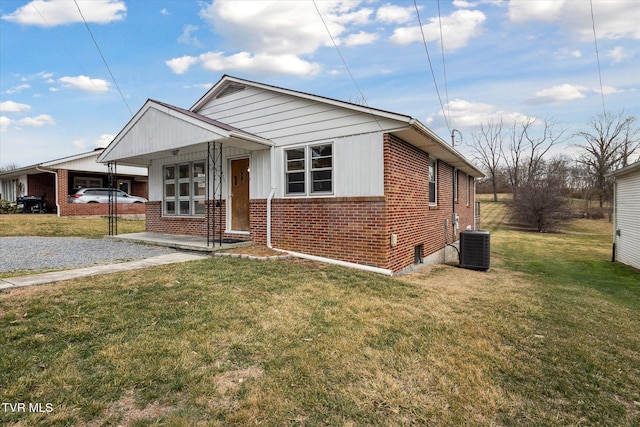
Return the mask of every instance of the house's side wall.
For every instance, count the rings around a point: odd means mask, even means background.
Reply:
[[[616,221],[617,229],[620,230],[620,235],[616,237],[616,260],[620,262],[634,267],[640,269],[640,226],[640,215],[637,214],[640,210],[640,172],[619,177],[616,182]]]
[[[473,178],[463,172],[457,171],[458,175],[458,197],[455,206],[456,212],[459,216],[459,226],[456,241],[459,237],[459,232],[464,231],[467,227],[474,228],[474,182]]]
[[[453,215],[453,167],[438,160],[437,173],[437,205],[429,206],[429,154],[392,135],[386,134],[384,146],[385,170],[384,168],[386,205],[385,211],[387,243],[390,247],[385,267],[393,271],[397,271],[414,264],[415,247],[422,245],[421,255],[423,258],[444,248],[446,244],[454,241],[452,221]],[[396,246],[391,247],[390,239],[392,234],[397,236]]]
[[[272,244],[277,248],[371,266],[384,267],[388,245],[383,225],[384,197],[359,197],[337,198],[326,198],[273,199],[272,204]],[[261,225],[266,223],[266,201],[252,201],[251,213],[252,235],[254,241],[263,242],[267,230]]]

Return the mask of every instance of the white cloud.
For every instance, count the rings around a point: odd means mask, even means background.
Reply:
[[[529,116],[516,112],[511,112],[500,110],[494,105],[479,102],[456,99],[445,104],[444,108],[450,118],[450,124],[456,128],[478,128],[482,123],[486,123],[490,120],[496,120],[501,118],[507,121],[519,120],[527,118]],[[427,124],[432,123],[436,120],[443,121],[443,116],[442,111],[438,111],[437,113],[427,119]]]
[[[188,24],[183,28],[183,33],[179,36],[177,40],[179,43],[190,44],[200,47],[202,45],[197,37],[191,35],[195,32],[200,28],[197,26]]]
[[[17,125],[32,127],[41,127],[47,125],[55,125],[54,119],[48,115],[44,114],[33,117],[27,117],[16,121]]]
[[[64,88],[71,89],[76,89],[88,92],[99,93],[109,91],[110,83],[104,80],[100,79],[93,79],[87,76],[81,75],[73,77],[69,76],[60,78],[59,80],[63,85]]]
[[[440,27],[442,27],[443,41],[445,49],[456,49],[465,46],[471,38],[480,34],[482,30],[482,23],[486,20],[486,16],[481,11],[473,10],[457,10],[448,16],[442,17],[441,21],[437,18],[430,18],[429,23],[422,26],[425,38],[427,42],[440,40]],[[419,26],[404,27],[397,28],[391,37],[392,42],[402,45],[407,45],[414,42],[422,42],[422,35]]]
[[[30,105],[19,103],[12,101],[4,101],[0,103],[0,112],[5,113],[19,113],[27,111],[31,109]]]
[[[97,148],[103,148],[107,146],[113,140],[115,136],[111,134],[101,134],[94,142],[94,147]]]
[[[611,57],[614,63],[615,63],[623,61],[625,59],[629,58],[630,56],[624,47],[618,46],[615,47],[615,48],[608,52],[607,52],[606,56]]]
[[[553,22],[559,19],[565,0],[537,0],[533,1],[525,0],[511,0],[509,3],[508,15],[510,19],[515,22],[528,22],[535,20],[546,22]]]
[[[199,60],[205,69],[218,72],[228,70],[248,72],[257,71],[261,73],[270,73],[290,75],[310,75],[317,74],[320,70],[320,65],[306,61],[295,55],[286,54],[280,55],[275,55],[263,53],[253,55],[247,52],[242,52],[225,57],[224,52],[209,52],[204,54],[200,55]]]
[[[198,62],[198,58],[190,56],[182,56],[184,57],[174,58],[167,61],[164,63],[176,74],[182,74],[186,72],[190,67]]]
[[[3,116],[0,116],[0,131],[2,132],[6,131],[11,124],[12,122],[12,120],[7,117]]]
[[[593,23],[591,17],[590,1],[544,0],[531,1],[527,0],[511,0],[508,4],[508,16],[515,23],[531,23],[535,20],[550,23],[555,23],[569,31],[579,34],[583,41],[593,40]],[[593,2],[593,13],[597,37],[607,39],[616,39],[623,38],[640,39],[640,8],[633,2],[626,0],[610,0]]]
[[[585,98],[586,96],[585,92],[589,90],[588,88],[580,85],[562,84],[564,85],[559,85],[537,91],[534,98],[524,101],[530,104],[537,104],[556,103],[565,101],[569,101],[577,99]]]
[[[623,93],[636,91],[635,90],[635,89],[626,90],[622,89],[619,89],[611,86],[603,85],[602,90],[602,91],[599,89],[595,89],[594,92],[599,93],[606,95]]]
[[[72,142],[72,145],[76,148],[81,149],[83,149],[87,148],[87,141],[83,139],[77,139]]]
[[[77,6],[73,1],[59,1],[33,0],[9,14],[2,15],[2,19],[24,25],[33,25],[45,27],[83,22]],[[124,2],[119,0],[78,0],[77,2],[86,21],[90,23],[107,24],[111,22],[120,21],[125,18],[127,8]]]
[[[374,33],[369,33],[364,31],[360,31],[359,33],[349,35],[344,38],[344,42],[346,46],[355,46],[374,43],[373,42],[378,39],[378,35]]]
[[[388,4],[381,7],[377,10],[376,17],[377,21],[385,23],[402,24],[415,20],[415,7],[404,7]],[[421,9],[420,5],[418,9]]]
[[[32,87],[28,84],[22,84],[17,86],[16,86],[6,90],[5,93],[8,94],[13,94],[18,93],[24,90],[31,88]]]
[[[160,10],[160,12],[162,15],[169,16],[170,14],[170,12],[165,8],[164,8]]]
[[[576,58],[580,58],[582,56],[582,52],[579,50],[575,50],[570,52],[571,55]]]

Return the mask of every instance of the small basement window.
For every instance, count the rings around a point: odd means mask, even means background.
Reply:
[[[414,265],[421,264],[423,263],[422,252],[423,254],[423,246],[422,244],[414,247]]]

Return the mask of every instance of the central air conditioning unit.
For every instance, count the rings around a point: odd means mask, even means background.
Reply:
[[[489,270],[490,266],[490,233],[487,231],[473,231],[468,230],[460,232],[460,267],[469,269],[480,270]]]

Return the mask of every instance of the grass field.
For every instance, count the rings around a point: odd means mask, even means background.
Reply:
[[[60,217],[50,214],[39,215],[35,214],[6,214],[0,216],[0,237],[9,236],[35,236],[58,237],[77,237],[100,238],[108,234],[109,226],[107,217],[88,217],[84,218],[72,217]],[[145,220],[117,219],[118,233],[131,233],[145,231]]]
[[[504,203],[483,203],[483,225],[491,231],[492,269],[487,273],[437,265],[397,279],[304,261],[268,262],[221,258],[11,291],[0,295],[0,401],[50,404],[50,413],[14,413],[0,409],[0,423],[23,425],[239,425],[378,425],[635,426],[640,422],[640,272],[610,261],[610,227],[606,221],[575,221],[561,234],[528,233],[507,228]]]

